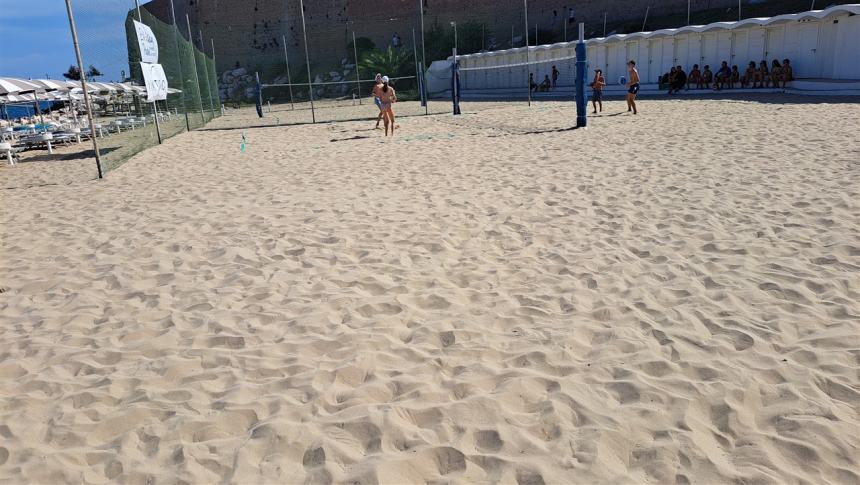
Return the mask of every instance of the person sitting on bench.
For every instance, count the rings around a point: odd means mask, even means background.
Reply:
[[[706,89],[710,88],[710,85],[713,79],[713,74],[711,70],[709,65],[705,65],[702,75],[699,82],[697,84],[697,88],[701,88],[703,87]]]
[[[715,77],[714,90],[720,90],[728,83],[731,76],[731,70],[728,65],[727,61],[722,61],[721,68],[717,72]]]
[[[699,64],[694,64],[693,67],[688,76],[688,81],[687,88],[689,91],[690,85],[695,84],[698,89],[699,84],[702,74],[699,68]]]
[[[551,81],[548,75],[545,75],[545,78],[540,85],[539,88],[541,92],[546,92],[550,90],[552,86]]]
[[[754,82],[756,75],[756,66],[754,61],[750,61],[746,70],[741,80],[741,87],[744,88],[750,87]]]

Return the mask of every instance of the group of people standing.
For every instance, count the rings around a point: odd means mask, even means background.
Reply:
[[[710,89],[713,84],[713,90],[721,90],[727,87],[732,90],[737,83],[741,88],[755,88],[764,87],[785,88],[786,83],[793,80],[793,69],[789,59],[785,59],[781,62],[775,58],[769,70],[767,60],[762,60],[757,66],[754,61],[750,61],[745,73],[741,74],[736,64],[730,68],[727,62],[723,61],[721,67],[716,73],[712,72],[710,66],[706,64],[701,71],[698,64],[694,64],[688,75],[681,66],[674,67],[660,78],[660,84],[669,89],[669,94],[674,94],[685,88],[689,90],[694,84],[696,89]]]
[[[379,109],[379,113],[376,123],[376,129],[379,129],[380,121],[384,121],[385,132],[385,136],[389,135],[389,126],[392,137],[395,129],[395,116],[392,107],[397,100],[395,89],[390,83],[388,76],[384,76],[377,72],[375,79],[375,84],[372,90],[372,94],[374,98],[374,102]]]
[[[628,75],[625,81],[625,87],[627,88],[626,99],[628,111],[638,115],[638,110],[635,100],[640,87],[640,80],[635,61],[632,60],[627,63]],[[597,114],[598,112],[602,112],[602,92],[607,83],[601,69],[595,69],[595,77],[590,85],[592,89],[592,94],[593,114]]]

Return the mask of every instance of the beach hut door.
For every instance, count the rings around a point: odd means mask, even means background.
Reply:
[[[668,72],[672,66],[676,65],[675,60],[675,41],[674,37],[669,37],[662,40],[662,53],[661,72]]]
[[[740,65],[745,65],[750,61],[757,62],[765,58],[765,50],[766,30],[762,28],[757,28],[752,30],[749,34],[747,59],[742,60]]]
[[[730,64],[738,66],[742,73],[746,64],[752,59],[757,56],[750,57],[748,53],[749,52],[748,41],[748,32],[738,32],[734,33],[732,57]]]
[[[796,61],[792,60],[796,63],[797,75],[808,78],[819,77],[818,55],[817,55],[819,36],[819,24],[816,22],[805,25],[803,25],[799,33],[799,48],[796,57]]]
[[[701,66],[703,58],[702,57],[702,51],[701,44],[702,42],[701,35],[691,34],[687,37],[689,50],[688,55],[688,63],[691,67],[694,64],[698,64]]]

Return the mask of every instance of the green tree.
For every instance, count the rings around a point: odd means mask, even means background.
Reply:
[[[436,21],[425,34],[426,52],[428,61],[433,60],[444,59],[451,56],[455,38],[453,25],[441,25]],[[492,36],[492,32],[480,23],[470,21],[457,25],[457,42],[458,54],[469,54],[478,52],[489,44],[489,40]]]
[[[88,69],[86,74],[89,79],[93,79],[97,77],[103,76],[103,75],[97,68],[92,65],[90,65]]]
[[[390,46],[383,50],[377,50],[366,52],[363,58],[359,62],[359,68],[364,75],[372,76],[376,73],[381,73],[390,77],[394,77],[414,75],[414,71],[412,51],[405,49],[395,49]]]
[[[357,51],[358,58],[361,59],[369,52],[374,51],[376,48],[375,43],[371,39],[364,37],[359,37],[355,39],[355,51]],[[354,52],[353,42],[350,41],[347,46],[348,52],[352,55]]]
[[[81,77],[80,69],[76,66],[70,65],[68,70],[62,75],[69,80],[78,81],[82,78]]]

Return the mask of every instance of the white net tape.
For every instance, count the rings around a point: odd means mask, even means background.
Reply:
[[[310,83],[314,86],[328,85],[345,84],[367,83],[371,83],[375,81],[375,79],[368,79],[358,80],[352,79],[354,80],[349,80],[325,82],[316,82]],[[291,86],[298,87],[307,87],[309,83],[305,82],[306,83],[265,83],[261,84],[261,88],[274,87],[287,87]],[[390,78],[390,81],[394,81],[408,79],[415,79],[417,76],[402,76],[398,77]]]
[[[565,57],[539,60],[531,60],[528,62],[513,63],[509,64],[468,67],[460,67],[459,72],[480,71],[509,68],[508,69],[538,65],[544,65],[550,63],[558,63],[570,60],[575,60],[577,56],[569,56]]]

